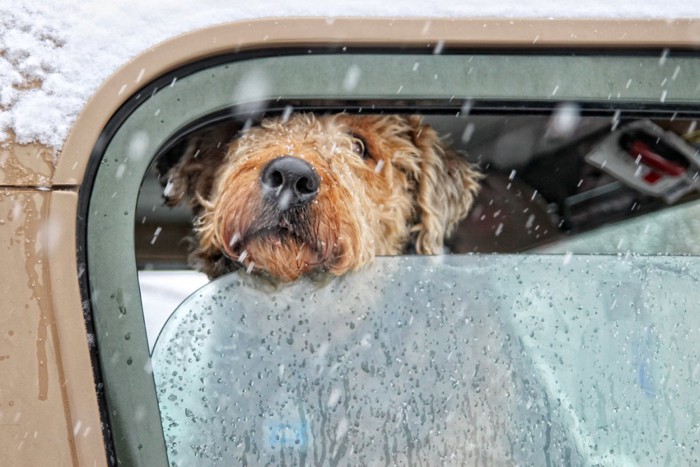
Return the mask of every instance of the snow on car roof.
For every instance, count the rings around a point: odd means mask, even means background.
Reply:
[[[554,2],[547,0],[489,2],[482,0],[469,0],[458,2],[439,0],[431,3],[429,9],[422,0],[407,0],[392,3],[375,0],[340,0],[333,2],[285,2],[266,0],[222,5],[215,0],[204,0],[197,2],[121,0],[113,2],[74,0],[55,0],[43,2],[19,0],[0,4],[0,96],[0,142],[13,140],[19,143],[38,142],[56,149],[61,147],[73,122],[88,99],[102,82],[121,65],[149,47],[181,33],[223,22],[270,17],[308,16],[325,17],[353,16],[410,17],[593,18],[687,18],[700,17],[700,12],[692,2],[661,3],[654,0],[619,0],[615,2],[568,0]]]

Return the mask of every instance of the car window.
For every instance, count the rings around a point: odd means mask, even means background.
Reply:
[[[695,380],[699,352],[695,335],[700,319],[694,309],[697,259],[685,257],[640,257],[503,255],[499,256],[384,257],[364,271],[323,283],[306,280],[272,290],[244,273],[225,276],[197,291],[178,308],[166,325],[152,356],[170,461],[180,465],[385,463],[390,464],[442,464],[460,463],[556,465],[688,464],[696,457],[690,448],[699,435],[693,419],[700,408]]]
[[[693,153],[698,59],[665,51],[635,54],[426,53],[406,50],[396,53],[327,51],[221,61],[164,77],[138,94],[114,121],[95,152],[94,179],[86,206],[86,253],[92,306],[111,422],[120,459],[150,465],[194,459],[210,462],[317,462],[364,454],[366,460],[448,462],[454,458],[532,463],[554,459],[614,463],[629,456],[640,462],[659,460],[632,442],[632,423],[613,416],[625,391],[647,397],[637,375],[648,367],[621,361],[649,327],[653,344],[639,359],[654,358],[654,401],[672,372],[668,361],[692,362],[696,356],[689,345],[667,343],[660,336],[686,319],[687,313],[659,322],[652,309],[670,310],[693,302],[683,298],[693,261],[693,241],[676,242],[659,252],[638,242],[640,226],[659,240],[678,224],[688,225],[686,240],[694,235],[694,164],[683,165],[684,192],[677,186],[641,191],[624,172],[612,172],[588,157],[608,146],[608,137],[644,124],[682,139],[683,154]],[[244,272],[215,281],[184,300],[208,280],[188,273],[187,246],[194,220],[187,208],[168,209],[162,205],[162,166],[175,161],[186,138],[220,125],[253,126],[266,117],[296,112],[419,115],[485,174],[481,197],[446,246],[451,256],[378,258],[366,271],[321,283],[305,281],[272,292]],[[675,420],[692,387],[685,372],[679,401],[667,404],[662,420]],[[611,395],[593,418],[585,402],[603,389]],[[608,315],[624,302],[626,314],[643,302],[651,309],[644,317]],[[658,450],[671,461],[686,459],[663,441]],[[300,313],[316,314],[336,310],[334,318],[311,323]],[[580,348],[590,340],[591,361],[580,358]],[[648,421],[650,444],[662,422]],[[276,402],[264,402],[272,387],[281,387]],[[636,258],[634,254],[669,254],[669,258]],[[616,430],[620,422],[619,438],[607,438],[600,432]],[[622,289],[621,304],[604,301]],[[633,406],[644,420],[654,416],[644,408]],[[611,334],[629,337],[600,346]],[[656,274],[664,276],[663,287],[650,279]],[[608,354],[619,355],[619,361],[604,363]],[[416,368],[401,363],[415,358]],[[463,336],[453,331],[467,324]]]

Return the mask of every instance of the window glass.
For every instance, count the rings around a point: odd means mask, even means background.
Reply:
[[[697,458],[693,448],[700,434],[696,419],[700,411],[698,375],[700,351],[697,345],[700,316],[696,313],[698,260],[690,257],[499,256],[404,257],[382,258],[365,271],[319,284],[308,280],[273,289],[241,273],[225,276],[199,290],[180,306],[167,323],[152,356],[170,461],[180,465],[301,464],[454,464],[467,463],[535,465],[687,465]]]

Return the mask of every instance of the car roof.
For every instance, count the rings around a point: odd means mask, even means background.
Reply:
[[[239,22],[213,26],[176,37],[148,50],[126,64],[108,79],[92,97],[73,126],[61,153],[53,179],[53,185],[80,185],[87,158],[100,133],[116,110],[145,84],[167,73],[191,63],[221,54],[290,47],[337,46],[387,48],[415,47],[431,49],[456,48],[544,50],[556,48],[591,50],[670,48],[693,49],[700,47],[700,19],[648,20],[615,19],[601,20],[577,19],[552,20],[536,19],[506,20],[413,18],[409,19],[342,18],[329,21],[324,18],[287,18]]]

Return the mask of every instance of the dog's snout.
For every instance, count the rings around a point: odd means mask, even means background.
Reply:
[[[296,157],[288,156],[282,156],[271,161],[262,169],[261,180],[265,196],[276,204],[279,209],[284,211],[292,207],[304,205],[314,199],[318,192],[320,184],[320,180],[313,167],[305,161]]]

